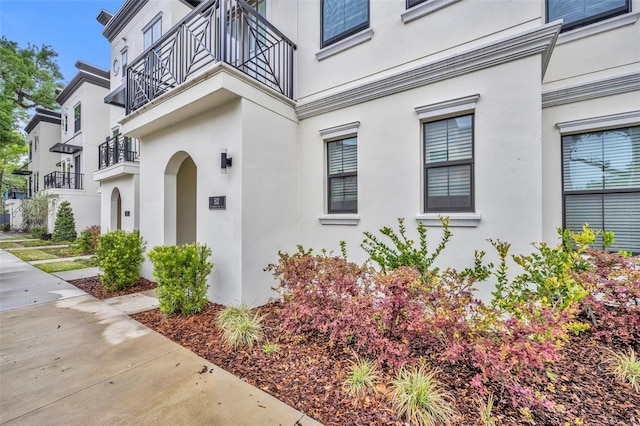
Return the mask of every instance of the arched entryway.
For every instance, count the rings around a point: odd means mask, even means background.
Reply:
[[[165,221],[165,244],[181,244],[196,242],[197,217],[196,210],[197,178],[197,168],[191,157],[185,152],[177,152],[169,161],[165,173],[164,213]]]
[[[118,230],[122,228],[122,205],[121,196],[120,192],[118,188],[114,188],[111,195],[111,199],[110,218],[110,230]]]

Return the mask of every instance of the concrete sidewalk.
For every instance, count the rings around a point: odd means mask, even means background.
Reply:
[[[43,272],[0,249],[0,425],[62,424],[67,425],[171,424],[190,425],[319,425],[314,420],[133,320],[118,309],[120,302],[111,305],[84,293],[58,277]]]

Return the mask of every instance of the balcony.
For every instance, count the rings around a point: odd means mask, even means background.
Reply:
[[[80,190],[84,189],[83,186],[83,174],[79,173],[63,172],[56,171],[48,174],[44,176],[44,189],[76,189]]]
[[[293,98],[293,52],[296,46],[271,24],[243,0],[206,0],[196,8],[127,67],[126,92],[126,113],[129,114],[183,83],[210,65],[223,62],[229,65],[266,86],[289,98]]]
[[[126,137],[119,134],[108,139],[103,143],[98,146],[98,166],[99,170],[107,168],[113,165],[125,162],[132,162],[137,161],[139,154],[139,140]]]

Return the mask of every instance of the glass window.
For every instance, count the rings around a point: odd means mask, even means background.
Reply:
[[[327,46],[337,41],[368,27],[369,25],[369,0],[322,0],[322,40],[321,47]]]
[[[65,114],[64,117],[64,124],[63,122],[64,128],[64,132],[67,133],[68,129],[68,114]]]
[[[473,211],[474,207],[473,190],[473,115],[467,115],[448,119],[424,123],[423,127],[424,139],[425,195],[425,212],[436,212]]]
[[[161,37],[161,18],[159,18],[154,22],[145,30],[143,34],[144,44],[144,50],[147,49]]]
[[[126,72],[128,61],[128,51],[129,50],[125,49],[121,52],[121,60],[122,76],[123,78],[126,77]]]
[[[357,213],[357,137],[328,142],[327,147],[328,169],[328,213]]]
[[[591,228],[613,231],[615,235],[615,242],[611,249],[615,251],[622,250],[640,253],[640,126],[577,135],[564,136],[562,140],[563,174],[564,227],[576,232],[582,229],[583,223],[588,223]],[[602,245],[600,237],[596,244]]]
[[[74,109],[74,132],[76,132],[80,131],[81,127],[81,106],[79,103]]]
[[[406,8],[408,9],[418,4],[425,2],[427,0],[406,0]]]
[[[563,19],[563,30],[567,30],[589,24],[621,14],[626,13],[630,11],[630,0],[547,0],[547,22],[551,22],[559,19]]]

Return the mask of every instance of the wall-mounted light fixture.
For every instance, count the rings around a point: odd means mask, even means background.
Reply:
[[[220,167],[221,165],[221,171],[222,175],[227,173],[227,168],[232,166],[232,158],[227,156],[227,150],[223,149],[221,153],[221,162]]]

